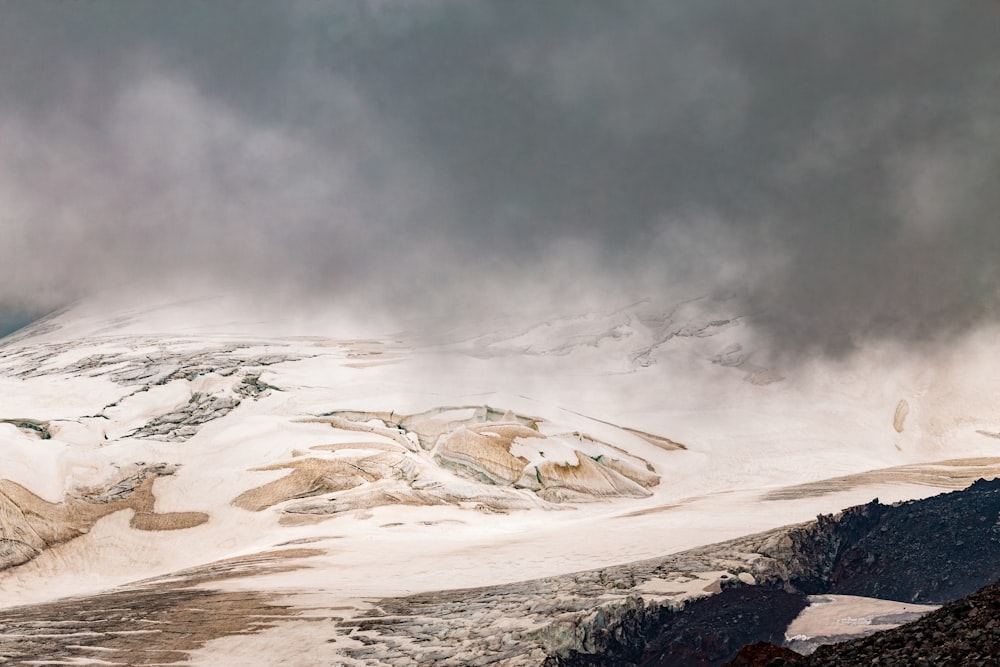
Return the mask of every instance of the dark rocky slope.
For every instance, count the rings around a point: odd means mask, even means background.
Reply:
[[[978,481],[968,489],[894,507],[883,513],[878,523],[867,534],[856,540],[839,555],[831,576],[830,592],[883,598],[903,601],[938,604],[954,600],[1000,579],[1000,481]]]
[[[779,643],[794,605],[789,598],[776,605],[780,592],[793,597],[807,594],[838,593],[925,603],[943,603],[959,598],[1000,577],[1000,480],[981,480],[964,490],[895,505],[883,505],[874,501],[765,538],[754,549],[763,556],[752,568],[758,585],[742,587],[745,592],[713,596],[687,603],[681,611],[638,604],[590,631],[589,637],[601,637],[584,651],[565,651],[548,659],[547,665],[573,667],[606,665],[675,667],[720,665],[732,659],[741,645],[761,641]],[[786,624],[776,631],[774,625]]]
[[[882,505],[876,501],[846,510],[838,515],[819,516],[816,522],[790,531],[781,546],[788,552],[787,582],[776,576],[769,583],[787,585],[807,594],[835,593],[923,603],[939,604],[960,598],[1000,578],[1000,480],[981,480],[966,489],[919,500],[893,505]]]

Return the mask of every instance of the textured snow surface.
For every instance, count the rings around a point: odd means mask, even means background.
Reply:
[[[0,513],[0,538],[34,540],[31,555],[0,563],[0,605],[13,606],[89,594],[223,561],[286,549],[296,550],[295,566],[230,577],[213,585],[234,591],[274,591],[306,609],[342,608],[341,617],[359,612],[368,598],[507,583],[644,559],[784,525],[878,497],[884,502],[930,495],[1000,471],[1000,385],[990,371],[997,331],[981,331],[933,355],[893,346],[866,350],[849,359],[772,363],[759,353],[752,321],[725,300],[698,299],[680,304],[639,303],[566,317],[497,319],[477,331],[365,331],[358,316],[279,320],[224,299],[193,299],[187,302],[111,308],[99,302],[81,303],[0,341],[0,501],[26,492],[37,513]],[[276,633],[300,647],[301,664],[317,664],[335,645],[323,646],[303,621],[290,621],[257,635],[218,639],[195,654],[203,664],[223,664],[222,655],[254,655]]]

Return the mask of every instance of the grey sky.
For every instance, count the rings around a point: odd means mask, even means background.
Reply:
[[[1000,240],[1000,3],[893,0],[545,2],[510,0],[340,0],[336,2],[35,2],[0,1],[0,301],[42,308],[86,292],[125,283],[150,289],[181,278],[312,302],[335,298],[408,314],[417,307],[442,318],[510,305],[515,300],[584,299],[592,295],[665,297],[729,291],[785,349],[840,354],[870,335],[929,341],[997,316]]]

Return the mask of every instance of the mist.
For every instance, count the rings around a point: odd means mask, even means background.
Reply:
[[[912,0],[819,2],[563,2],[447,0],[363,0],[323,3],[97,1],[72,3],[0,1],[0,301],[4,313],[42,312],[89,294],[127,288],[154,294],[168,286],[241,291],[275,303],[377,310],[400,318],[463,319],[512,308],[726,294],[783,353],[840,357],[877,338],[933,345],[998,317],[1000,252],[1000,4]]]

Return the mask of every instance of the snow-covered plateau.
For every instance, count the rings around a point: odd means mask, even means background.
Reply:
[[[1000,474],[1000,382],[993,371],[997,330],[981,329],[944,347],[909,349],[899,341],[875,343],[842,358],[785,358],[765,353],[752,319],[726,299],[703,298],[670,305],[644,300],[597,312],[483,320],[481,325],[371,332],[350,319],[277,318],[223,298],[201,298],[155,305],[110,307],[100,300],[79,303],[0,340],[0,602],[4,623],[17,614],[38,622],[0,628],[0,662],[38,659],[30,664],[371,665],[539,665],[573,640],[569,620],[607,604],[635,604],[638,596],[680,601],[718,589],[721,579],[760,576],[749,556],[686,557],[706,545],[727,542],[734,553],[755,554],[738,540],[878,498],[884,502],[924,497]],[[598,569],[669,557],[673,572],[595,583]]]

